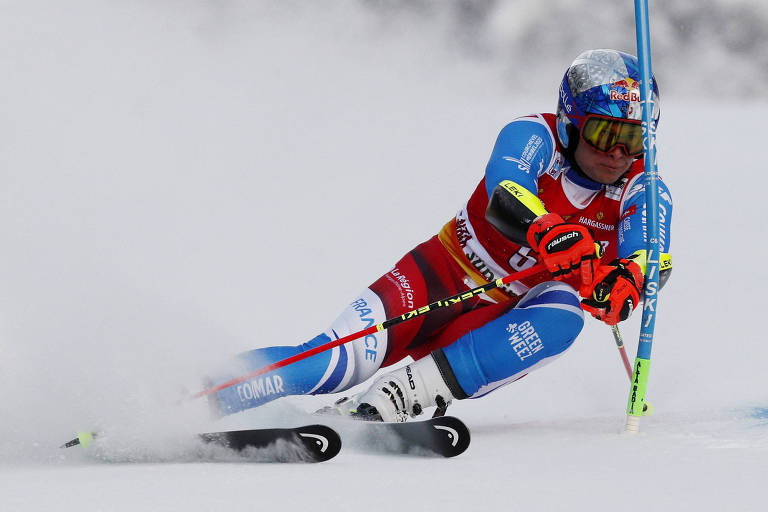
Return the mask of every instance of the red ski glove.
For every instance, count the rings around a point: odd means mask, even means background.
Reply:
[[[608,265],[602,265],[597,269],[594,282],[581,288],[580,293],[584,300],[582,300],[582,308],[598,319],[609,325],[614,325],[630,317],[631,313],[637,306],[644,279],[640,266],[632,260],[622,258],[613,261]]]
[[[588,229],[584,226],[578,224],[566,223],[558,214],[548,213],[539,217],[532,222],[527,232],[527,240],[531,247],[538,252],[542,260],[554,278],[560,280],[574,273],[580,273],[583,285],[591,284],[594,280],[593,275],[602,254],[602,247],[595,243]]]

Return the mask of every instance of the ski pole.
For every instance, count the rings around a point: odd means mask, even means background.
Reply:
[[[530,268],[514,273],[461,293],[435,301],[425,306],[410,311],[359,331],[260,368],[249,373],[195,393],[188,398],[192,399],[199,398],[211,394],[266,373],[299,361],[349,342],[386,329],[444,307],[448,307],[507,284],[530,276],[542,271],[546,268],[542,262]]]
[[[648,6],[648,0],[635,0],[635,14],[638,57],[641,78],[640,97],[643,107],[642,118],[644,153],[644,183],[646,202],[646,248],[647,252],[642,319],[637,352],[627,405],[625,433],[635,433],[639,431],[640,417],[644,415],[645,409],[644,405],[649,373],[651,351],[653,343],[657,308],[658,290],[659,256],[661,249],[658,195],[658,174],[656,158],[656,127],[653,120],[653,93]]]
[[[622,336],[617,324],[610,327],[611,328],[617,347],[619,351],[630,382],[632,382],[633,375],[632,370],[625,348]],[[651,415],[653,411],[653,406],[646,400],[643,405],[643,415]]]
[[[619,351],[628,376],[631,382],[632,378],[632,369],[624,345],[623,339],[617,325],[613,325],[611,328],[614,338],[616,344]]]

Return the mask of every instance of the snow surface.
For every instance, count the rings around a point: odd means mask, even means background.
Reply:
[[[342,1],[323,11],[300,2],[105,2],[0,2],[1,121],[0,126],[0,238],[0,510],[361,510],[609,510],[763,510],[765,473],[768,468],[768,420],[750,417],[751,408],[767,406],[761,291],[768,273],[762,260],[768,246],[761,231],[764,125],[768,104],[730,103],[708,96],[663,96],[659,141],[659,165],[676,203],[672,230],[675,273],[662,294],[648,395],[657,413],[643,420],[640,436],[621,436],[628,383],[608,327],[591,320],[573,349],[555,363],[483,399],[456,403],[450,410],[469,424],[474,438],[467,453],[451,460],[377,456],[350,442],[335,460],[319,465],[263,465],[226,459],[203,463],[182,435],[199,429],[286,423],[331,401],[330,397],[298,397],[210,426],[202,402],[175,408],[175,399],[200,387],[196,377],[230,355],[257,346],[298,343],[323,329],[358,291],[387,270],[406,250],[433,235],[466,200],[480,178],[498,130],[514,116],[553,109],[559,73],[529,77],[538,93],[524,94],[504,86],[494,59],[470,59],[436,43],[439,25],[390,26],[369,11]],[[111,435],[100,451],[58,450],[76,429],[102,428]],[[541,56],[565,69],[576,46]],[[639,317],[622,327],[632,356]],[[595,33],[578,46],[604,47]],[[728,59],[720,54],[707,64],[722,70]]]

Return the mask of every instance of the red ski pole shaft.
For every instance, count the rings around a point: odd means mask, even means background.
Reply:
[[[610,326],[611,327],[614,338],[615,341],[625,367],[625,369],[630,380],[632,380],[632,369],[625,348],[622,336],[617,325]]]
[[[531,268],[515,273],[469,290],[431,303],[362,330],[268,365],[236,378],[224,382],[191,395],[190,399],[199,398],[222,390],[245,381],[302,360],[344,344],[423,315],[443,307],[448,307],[507,284],[533,275],[545,269],[544,263],[539,263]]]

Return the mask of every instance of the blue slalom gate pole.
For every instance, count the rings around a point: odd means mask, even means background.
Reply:
[[[627,418],[624,432],[635,433],[639,431],[640,418],[643,414],[657,310],[660,247],[659,231],[658,176],[656,157],[656,135],[653,120],[653,97],[648,0],[635,0],[635,13],[637,46],[641,80],[640,89],[643,112],[642,121],[644,140],[644,182],[646,198],[646,268],[642,320],[637,352],[627,408]]]

